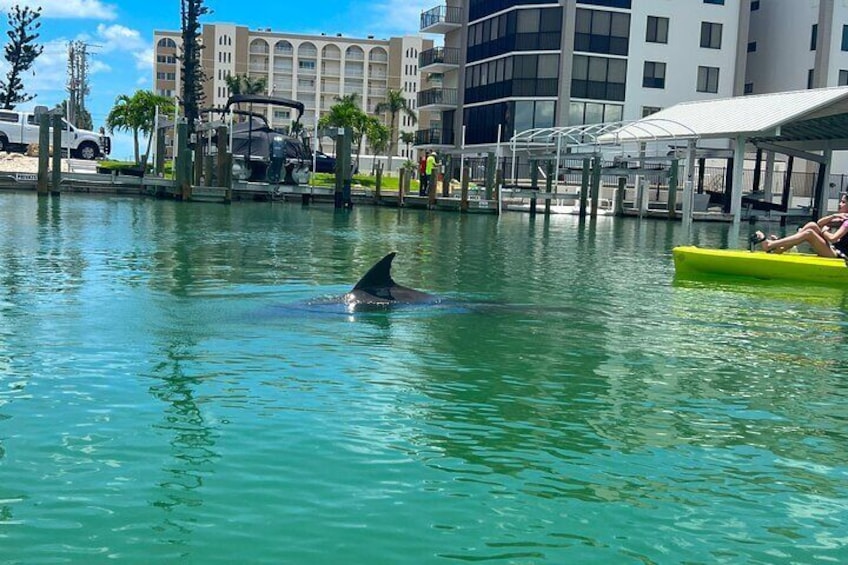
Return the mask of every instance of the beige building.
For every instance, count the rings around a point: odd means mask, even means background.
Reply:
[[[254,30],[231,24],[214,24],[202,26],[202,65],[207,79],[204,86],[205,106],[222,107],[229,96],[226,80],[227,75],[245,75],[253,79],[264,78],[268,94],[300,101],[306,106],[301,120],[306,130],[312,132],[319,117],[327,113],[338,97],[356,94],[363,110],[372,115],[379,103],[386,101],[387,90],[399,90],[404,94],[410,108],[417,113],[417,94],[421,89],[421,75],[418,68],[419,53],[433,47],[432,41],[418,36],[397,37],[384,40],[369,37],[365,39],[323,35],[309,35],[275,32],[269,28]],[[181,37],[177,31],[155,31],[154,35],[155,57],[154,88],[157,93],[167,96],[176,96],[180,93],[181,77],[177,58]],[[296,116],[289,108],[270,107],[262,109],[273,127],[288,127]],[[398,115],[398,132],[415,132],[419,127],[405,116]],[[416,149],[398,141],[397,157],[413,158]]]

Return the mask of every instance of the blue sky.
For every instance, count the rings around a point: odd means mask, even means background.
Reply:
[[[96,128],[102,125],[117,96],[121,94],[131,94],[138,89],[151,89],[153,85],[153,64],[152,45],[153,31],[159,29],[178,30],[180,25],[180,0],[0,0],[1,24],[6,32],[6,14],[13,5],[42,7],[40,44],[45,48],[34,67],[34,74],[24,78],[25,90],[38,95],[34,101],[18,107],[25,110],[37,105],[55,106],[68,96],[65,89],[68,41],[80,39],[90,43],[91,92],[86,102]],[[354,37],[373,35],[380,38],[417,33],[420,11],[439,5],[440,0],[309,0],[305,2],[286,0],[206,0],[206,6],[214,12],[201,18],[204,23],[234,23],[255,29],[268,27],[281,32],[342,34]],[[113,138],[113,158],[129,158],[133,152],[131,140],[128,135],[116,134]],[[0,73],[5,76],[6,62],[0,58]]]

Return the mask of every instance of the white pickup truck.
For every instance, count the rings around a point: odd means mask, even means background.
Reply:
[[[37,144],[39,140],[39,118],[34,112],[20,112],[12,110],[0,110],[0,151],[25,150],[29,144]],[[95,132],[79,129],[63,120],[62,148],[70,151],[72,157],[91,160],[109,153],[110,145],[110,139]]]

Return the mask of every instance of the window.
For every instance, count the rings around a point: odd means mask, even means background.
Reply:
[[[704,5],[705,4],[724,5],[726,1],[722,0],[703,0]]]
[[[625,101],[626,73],[627,61],[623,59],[618,59],[580,55],[575,55],[573,59],[572,76],[572,97],[620,101]]]
[[[601,11],[578,8],[576,13],[574,47],[575,51],[599,53],[618,55],[627,55],[629,50],[629,39],[630,15],[625,13]]]
[[[814,69],[809,69],[808,71],[807,84],[807,89],[811,89],[814,88]]]
[[[666,63],[647,61],[644,64],[643,87],[648,88],[657,88],[661,89],[665,88],[665,83]]]
[[[746,95],[753,94],[753,90],[754,86],[753,83],[745,83],[744,88],[744,94]]]
[[[848,86],[848,70],[840,70],[839,73],[838,82],[838,86]]]
[[[756,11],[760,9],[760,1],[758,0],[752,0],[751,5],[751,11]]]
[[[817,47],[817,36],[818,26],[817,24],[813,24],[811,29],[810,50],[815,51]]]
[[[719,68],[713,67],[698,66],[697,92],[718,93],[719,72]]]
[[[669,18],[653,16],[648,16],[647,23],[646,42],[659,43],[668,43],[668,34]]]
[[[316,62],[311,60],[298,60],[298,68],[305,70],[315,70],[316,66]]]
[[[623,106],[616,104],[607,104],[591,102],[571,102],[569,109],[569,125],[590,124],[621,121],[623,114]]]
[[[18,123],[19,117],[17,113],[9,112],[0,112],[0,122]]]
[[[641,115],[643,118],[656,113],[660,111],[662,109],[659,107],[647,106],[643,106],[645,107],[642,107],[642,113]]]
[[[722,34],[722,24],[718,23],[702,22],[701,27],[701,35],[700,46],[704,48],[719,49],[721,48]]]
[[[755,41],[753,42],[749,42],[747,46],[747,52],[751,53],[757,51],[757,42]]]
[[[848,25],[843,25],[842,32],[841,51],[848,51]]]

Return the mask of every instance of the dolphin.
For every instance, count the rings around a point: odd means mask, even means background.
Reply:
[[[342,297],[342,302],[347,305],[349,309],[366,309],[376,307],[388,307],[407,304],[435,304],[440,302],[439,297],[397,284],[392,278],[390,269],[397,252],[391,252],[371,267],[367,273],[360,279],[352,289]]]

